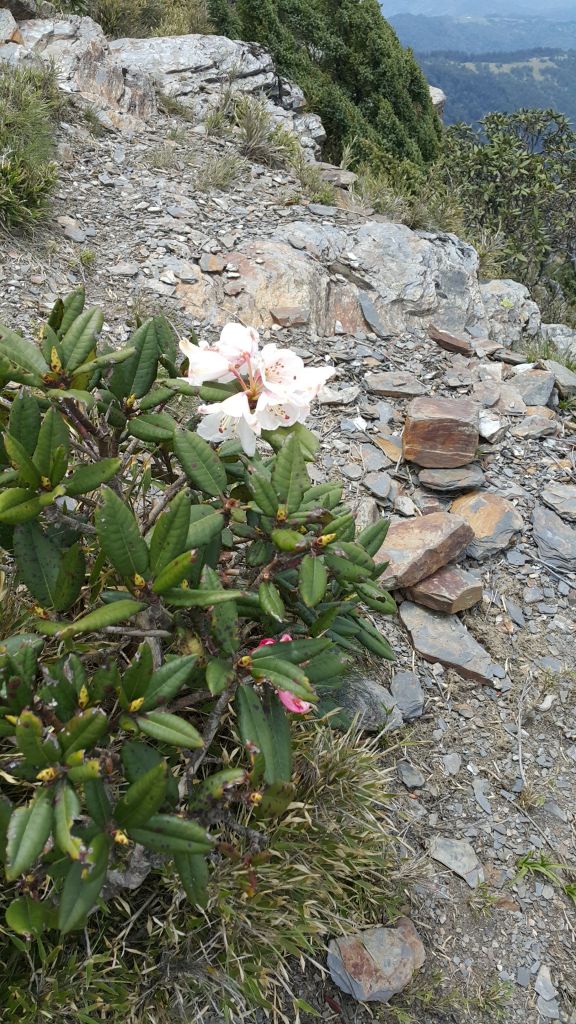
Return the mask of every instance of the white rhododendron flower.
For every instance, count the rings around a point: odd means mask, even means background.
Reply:
[[[290,349],[280,348],[274,343],[266,344],[259,352],[259,334],[254,328],[231,323],[223,328],[218,342],[211,346],[204,342],[197,346],[182,340],[179,345],[189,361],[187,380],[197,386],[210,381],[238,381],[239,391],[223,401],[201,406],[198,411],[204,418],[198,428],[199,435],[209,441],[221,441],[238,436],[247,455],[255,454],[256,438],[262,431],[291,426],[306,419],[310,413],[310,406],[324,384],[334,373],[333,367],[307,368],[301,358]]]

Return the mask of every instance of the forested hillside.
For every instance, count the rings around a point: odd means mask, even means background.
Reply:
[[[437,53],[419,57],[420,64],[429,81],[444,90],[447,96],[445,119],[448,124],[460,122],[473,123],[493,111],[510,112],[523,107],[559,110],[576,123],[576,51],[533,50],[508,53],[494,53],[476,56],[459,53]]]
[[[563,50],[576,48],[576,16],[570,20],[554,19],[551,14],[547,17],[480,16],[476,15],[464,17],[416,15],[405,13],[388,17],[403,45],[411,47],[417,53],[456,51],[472,54],[481,54],[497,51],[506,52],[544,47]]]

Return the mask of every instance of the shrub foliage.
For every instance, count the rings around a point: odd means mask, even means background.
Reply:
[[[182,378],[173,331],[161,316],[144,321],[121,351],[97,351],[103,313],[85,306],[80,289],[56,305],[42,331],[39,346],[0,326],[1,413],[4,425],[0,485],[0,543],[12,561],[24,608],[0,648],[0,732],[4,770],[0,814],[1,854],[13,896],[6,918],[12,930],[30,936],[55,927],[65,934],[83,926],[99,898],[110,866],[121,864],[136,843],[148,851],[156,866],[172,861],[191,903],[204,904],[210,857],[218,859],[218,826],[244,819],[263,829],[286,811],[293,797],[291,727],[286,698],[313,704],[339,681],[349,657],[366,650],[389,659],[391,648],[371,621],[369,610],[391,613],[395,603],[376,581],[383,570],[373,560],[384,539],[387,525],[382,521],[358,534],[337,484],[310,485],[307,468],[319,442],[302,424],[265,434],[269,452],[247,458],[235,439],[221,444],[217,452],[195,432],[192,406],[197,394],[210,403],[229,394],[228,386],[212,383],[197,389]]]

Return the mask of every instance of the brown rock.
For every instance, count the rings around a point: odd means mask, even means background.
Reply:
[[[275,322],[281,326],[286,327],[290,327],[304,325],[308,323],[310,318],[310,312],[308,308],[301,306],[284,306],[274,308],[270,310],[271,315]]]
[[[449,493],[454,492],[479,489],[484,483],[485,477],[479,465],[476,464],[452,469],[424,469],[419,474],[419,480],[421,484],[433,490]]]
[[[201,256],[200,263],[200,268],[204,273],[218,274],[222,273],[226,266],[226,261],[221,256],[205,253]]]
[[[455,499],[451,506],[452,513],[465,519],[472,529],[474,537],[467,549],[467,554],[480,561],[508,547],[514,535],[522,530],[524,523],[521,515],[510,501],[490,492],[475,492]]]
[[[474,339],[473,342],[474,352],[480,357],[490,356],[496,353],[500,354],[501,346],[499,342],[496,342],[490,339]]]
[[[479,408],[477,404],[466,399],[418,398],[411,403],[408,410],[403,435],[403,450],[405,459],[427,468],[447,468],[463,466],[473,461],[479,441],[478,425],[479,421]]]
[[[392,928],[376,927],[353,934],[333,939],[329,942],[327,963],[332,979],[338,987],[358,1001],[386,1002],[405,987],[410,981],[415,971],[424,965],[426,955],[424,947],[416,929],[408,918],[400,918]]]
[[[382,581],[384,586],[388,589],[410,586],[431,575],[444,565],[458,557],[473,539],[474,535],[472,529],[463,519],[445,512],[433,512],[428,515],[396,523],[390,527],[384,546],[376,556],[377,564],[388,561],[389,565],[384,574]]]
[[[430,338],[438,344],[439,346],[448,351],[460,353],[466,355],[473,355],[472,345],[468,339],[460,338],[445,331],[439,329],[431,325],[428,332]]]
[[[432,575],[406,591],[410,600],[418,604],[446,614],[452,614],[471,607],[482,600],[482,583],[478,578],[454,565],[450,565],[442,568]]]
[[[367,387],[372,393],[389,397],[412,397],[426,394],[426,387],[414,377],[412,373],[401,371],[391,371],[366,375],[366,381]]]
[[[428,661],[437,662],[452,668],[463,678],[475,680],[484,683],[489,683],[493,680],[494,666],[488,652],[471,636],[462,622],[456,615],[445,616],[440,613],[428,610],[410,602],[403,602],[399,610],[400,617],[410,634],[415,649]]]
[[[402,459],[402,438],[391,435],[382,435],[375,438],[375,442],[391,462],[395,464]]]

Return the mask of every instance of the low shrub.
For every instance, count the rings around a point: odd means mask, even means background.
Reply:
[[[17,616],[10,612],[0,647],[0,749],[3,793],[0,801],[0,857],[5,862],[6,925],[19,949],[27,941],[50,975],[61,953],[79,962],[76,941],[68,935],[86,927],[106,946],[114,945],[113,880],[143,866],[152,901],[159,886],[169,885],[181,918],[167,911],[161,927],[163,943],[180,928],[198,957],[205,947],[204,926],[208,920],[220,937],[210,969],[230,970],[237,990],[254,1004],[266,999],[269,978],[253,963],[249,982],[247,935],[259,935],[258,957],[264,948],[281,964],[338,919],[330,903],[314,908],[321,876],[334,885],[334,907],[371,900],[358,878],[358,838],[379,809],[368,805],[376,778],[373,748],[365,747],[375,773],[364,791],[355,792],[348,766],[338,762],[337,747],[313,723],[315,703],[328,698],[352,660],[364,652],[390,659],[393,655],[373,617],[394,611],[394,600],[377,584],[384,567],[374,561],[388,528],[383,520],[359,533],[336,483],[311,486],[306,465],[313,460],[319,442],[300,422],[330,370],[305,368],[298,356],[271,343],[260,350],[255,330],[229,324],[216,345],[180,340],[180,353],[170,325],[161,316],[143,322],[122,350],[97,352],[104,317],[99,309],[85,309],[82,289],[58,302],[41,332],[40,346],[0,325],[1,451],[0,542],[12,571]],[[233,886],[260,897],[245,914],[233,917],[228,862],[237,873]],[[124,892],[121,903],[138,919],[143,894]],[[266,887],[275,877],[275,864],[289,883],[278,897]],[[8,1004],[18,1008],[25,996],[13,983]],[[381,843],[365,850],[379,871]],[[323,789],[326,795],[314,813],[301,814]],[[306,877],[306,853],[314,851],[315,872]],[[337,806],[355,807],[337,826]],[[268,911],[286,904],[277,926]],[[234,954],[224,939],[235,934]]]
[[[53,160],[55,146],[54,139],[56,122],[63,103],[58,92],[54,70],[50,67],[19,68],[0,63],[0,224],[10,227],[16,225],[31,225],[45,213],[51,193],[56,183],[56,166]]]

